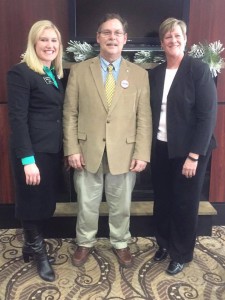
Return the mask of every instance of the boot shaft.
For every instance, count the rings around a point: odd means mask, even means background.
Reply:
[[[32,256],[36,264],[37,270],[38,273],[41,278],[47,281],[54,281],[55,279],[55,275],[51,265],[50,264],[47,256],[46,247],[44,240],[41,234],[38,230],[37,228],[31,228],[27,229],[23,228],[24,234],[24,240],[23,253],[24,261],[27,262],[29,261],[29,257]]]

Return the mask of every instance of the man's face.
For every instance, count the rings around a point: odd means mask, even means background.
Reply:
[[[105,59],[110,62],[114,61],[120,57],[124,44],[126,44],[127,39],[127,35],[128,34],[124,33],[123,27],[121,23],[118,19],[111,19],[102,24],[99,30],[99,32],[97,32],[97,42],[99,43],[100,47],[100,55]]]

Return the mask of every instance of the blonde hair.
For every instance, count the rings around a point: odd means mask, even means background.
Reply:
[[[184,37],[186,38],[187,28],[186,23],[184,21],[176,19],[177,18],[169,18],[165,20],[161,23],[161,24],[159,28],[159,35],[160,41],[162,41],[166,33],[172,31],[177,25],[180,26],[182,32]]]
[[[63,77],[62,57],[63,53],[63,48],[61,39],[61,35],[58,29],[51,21],[47,20],[41,20],[34,23],[29,32],[27,46],[27,48],[21,62],[25,62],[31,69],[40,74],[44,74],[43,67],[43,65],[37,55],[35,50],[35,46],[39,38],[45,29],[52,29],[56,32],[59,42],[59,50],[57,55],[52,64],[54,66],[56,74],[61,77]]]

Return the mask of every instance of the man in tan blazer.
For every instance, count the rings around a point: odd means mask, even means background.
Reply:
[[[67,86],[64,108],[64,153],[68,160],[69,166],[75,169],[74,176],[74,181],[79,209],[76,228],[76,238],[78,246],[73,257],[73,261],[76,266],[81,266],[86,262],[96,240],[96,234],[98,229],[99,207],[102,200],[103,187],[109,208],[110,241],[120,264],[125,267],[132,267],[132,257],[127,244],[131,236],[129,231],[131,196],[135,184],[136,172],[143,171],[150,159],[151,137],[152,130],[150,105],[149,84],[147,72],[140,67],[123,59],[121,55],[123,47],[127,40],[127,23],[118,14],[107,14],[98,25],[97,40],[100,46],[100,56],[72,66]],[[108,79],[108,72],[107,68],[109,64],[113,65],[112,75],[114,84],[112,103],[107,104],[105,85]]]

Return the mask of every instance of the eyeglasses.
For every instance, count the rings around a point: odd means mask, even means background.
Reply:
[[[101,31],[97,32],[100,34],[104,37],[108,37],[112,35],[112,34],[116,36],[117,37],[122,37],[125,33],[121,31],[116,31],[114,32],[106,30]]]

